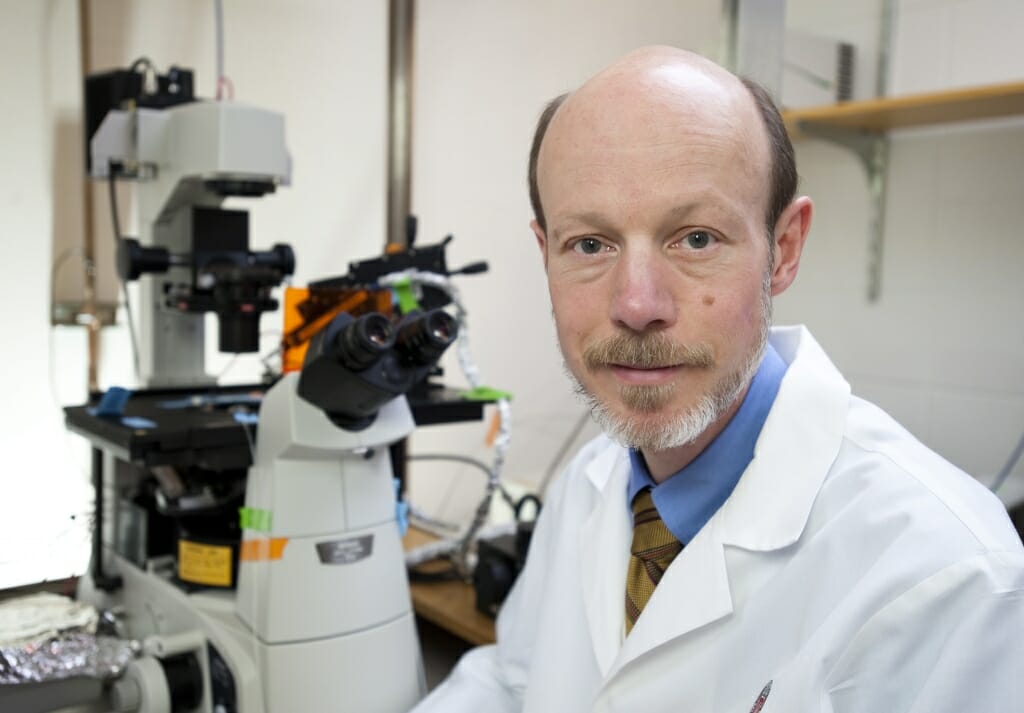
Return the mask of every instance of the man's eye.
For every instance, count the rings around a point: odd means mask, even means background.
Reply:
[[[595,238],[586,237],[577,241],[573,246],[573,250],[579,253],[589,255],[597,254],[601,252],[603,248],[602,242]]]
[[[709,246],[714,241],[714,237],[709,233],[705,231],[695,231],[685,236],[684,240],[688,247],[695,249],[703,249]]]

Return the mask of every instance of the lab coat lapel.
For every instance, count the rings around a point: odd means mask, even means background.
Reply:
[[[814,500],[841,447],[850,398],[850,387],[807,331],[801,327],[773,328],[772,344],[790,365],[756,445],[754,458],[729,498],[714,518],[724,544],[753,551],[769,551],[789,546],[799,539],[806,525]]]
[[[648,651],[728,615],[734,611],[725,556],[726,546],[766,552],[785,547],[798,540],[806,524],[812,503],[840,447],[849,400],[849,387],[805,328],[773,329],[773,344],[790,366],[757,444],[754,457],[729,499],[670,565],[611,667],[611,675]]]
[[[624,591],[632,532],[630,515],[626,502],[629,465],[625,450],[617,446],[611,446],[593,460],[587,469],[587,475],[598,492],[597,501],[581,530],[579,544],[581,581],[588,625],[596,660],[603,677],[608,673],[620,648],[624,618]]]
[[[668,568],[630,634],[623,643],[619,657],[613,664],[612,674],[643,654],[673,639],[684,635],[732,613],[733,605],[729,587],[725,558],[714,518],[682,551]]]

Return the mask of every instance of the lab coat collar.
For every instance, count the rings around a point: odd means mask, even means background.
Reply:
[[[804,326],[772,328],[769,341],[789,367],[755,446],[754,456],[729,498],[712,519],[719,521],[721,542],[752,550],[767,551],[788,546],[798,539],[806,523],[812,504],[828,469],[838,454],[850,400],[850,386]],[[621,446],[610,444],[587,465],[586,476],[604,498],[618,499],[623,492],[617,486],[609,489],[609,483],[618,482],[624,471],[628,477],[628,454]]]
[[[579,547],[588,623],[601,675],[609,677],[643,653],[732,613],[733,607],[724,552],[725,545],[764,552],[788,546],[800,538],[819,488],[839,451],[849,400],[849,386],[804,327],[773,328],[770,342],[790,366],[756,444],[753,459],[727,501],[672,563],[628,638],[622,641],[623,599],[631,526],[625,495],[630,467],[626,450],[612,444],[591,461],[585,472],[601,496],[581,531]]]
[[[799,326],[772,329],[771,343],[789,365],[775,401],[755,446],[753,458],[730,497],[714,517],[722,543],[755,551],[770,551],[788,546],[796,542],[802,534],[818,491],[841,446],[850,400],[850,387],[807,330]]]

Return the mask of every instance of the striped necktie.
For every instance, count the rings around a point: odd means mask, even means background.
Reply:
[[[653,503],[650,488],[645,488],[635,498],[632,505],[634,530],[626,583],[625,612],[626,633],[629,634],[665,571],[683,546],[669,530],[660,517]]]

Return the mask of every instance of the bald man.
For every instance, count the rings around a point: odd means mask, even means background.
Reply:
[[[568,373],[606,434],[585,446],[548,494],[525,568],[497,620],[497,644],[472,651],[417,711],[631,712],[744,713],[758,711],[971,712],[1024,710],[1024,552],[1000,502],[970,478],[920,444],[879,409],[851,395],[849,387],[805,328],[771,328],[771,299],[793,283],[810,224],[812,201],[797,194],[793,152],[777,111],[764,91],[700,57],[673,48],[636,50],[547,108],[538,126],[530,162],[533,228],[546,272],[558,336]]]

